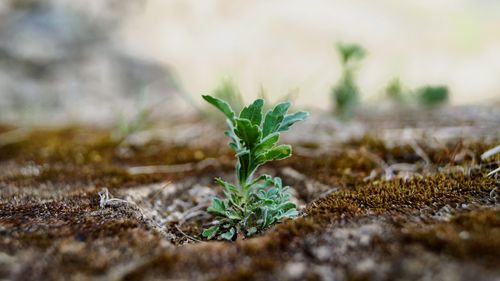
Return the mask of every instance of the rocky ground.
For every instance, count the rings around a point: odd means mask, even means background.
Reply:
[[[212,196],[221,192],[212,181],[215,176],[232,179],[235,161],[222,136],[222,129],[205,120],[195,119],[141,132],[119,139],[107,129],[78,126],[62,128],[20,128],[6,125],[0,126],[0,279],[7,280],[394,280],[500,280],[500,211],[498,174],[492,173],[499,165],[500,155],[480,158],[482,154],[500,143],[498,107],[444,109],[438,112],[417,112],[406,120],[400,113],[362,116],[356,123],[342,124],[328,116],[317,114],[285,137],[294,147],[294,157],[262,167],[263,171],[280,177],[291,186],[301,210],[300,218],[283,222],[251,238],[239,237],[236,242],[204,241],[200,233],[212,220],[205,210]]]

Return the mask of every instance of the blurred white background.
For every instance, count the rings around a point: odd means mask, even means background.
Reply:
[[[365,100],[377,97],[391,78],[398,77],[409,87],[417,87],[428,83],[446,84],[450,87],[452,103],[457,104],[485,102],[499,99],[500,93],[500,1],[488,0],[424,0],[416,1],[404,0],[352,1],[330,0],[257,0],[253,1],[231,0],[149,0],[127,18],[119,33],[117,41],[129,51],[172,66],[185,91],[193,95],[205,93],[216,87],[222,77],[228,75],[234,78],[248,99],[256,95],[260,85],[264,85],[271,97],[277,98],[293,90],[299,89],[298,103],[323,108],[329,108],[329,91],[340,75],[340,68],[334,46],[335,42],[342,41],[359,43],[367,49],[368,55],[361,65],[358,80]]]
[[[449,86],[452,104],[491,103],[500,101],[500,1],[488,0],[403,0],[351,1],[331,0],[202,0],[6,0],[0,2],[0,122],[24,121],[33,123],[60,122],[114,122],[122,116],[131,118],[140,110],[156,104],[156,111],[177,115],[195,111],[189,103],[202,103],[200,96],[214,90],[224,77],[230,77],[239,85],[247,101],[255,97],[262,85],[272,101],[292,92],[298,93],[297,104],[328,110],[332,107],[330,92],[342,73],[335,47],[336,42],[359,43],[369,53],[360,65],[357,78],[363,99],[370,103],[382,98],[384,87],[397,76],[406,88],[414,89],[427,84],[441,84]]]

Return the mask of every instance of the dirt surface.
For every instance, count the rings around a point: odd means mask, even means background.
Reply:
[[[152,132],[139,133],[123,142],[114,141],[110,130],[82,127],[24,129],[5,125],[0,126],[0,279],[7,280],[390,280],[500,280],[500,204],[498,175],[487,175],[499,166],[500,155],[481,160],[481,154],[500,143],[499,115],[472,114],[467,118],[458,111],[456,118],[441,118],[437,124],[427,115],[397,122],[381,122],[379,118],[366,118],[362,123],[342,124],[328,117],[314,116],[285,140],[294,146],[294,157],[262,167],[262,172],[280,176],[291,187],[301,213],[299,218],[283,222],[251,238],[238,237],[236,242],[206,241],[199,234],[213,220],[205,210],[213,196],[222,192],[212,183],[215,176],[232,179],[234,171],[234,159],[223,138],[221,129],[206,121],[198,120]]]

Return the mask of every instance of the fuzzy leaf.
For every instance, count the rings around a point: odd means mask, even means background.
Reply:
[[[212,202],[211,206],[207,208],[207,212],[210,212],[219,214],[225,216],[226,207],[223,200],[220,199],[216,197],[212,200]]]
[[[235,115],[235,114],[230,105],[225,101],[215,97],[213,97],[209,95],[202,95],[203,99],[204,99],[211,104],[221,111],[228,119],[232,121],[234,119]]]
[[[291,104],[290,102],[284,102],[277,105],[271,110],[267,112],[264,120],[263,127],[263,137],[265,137],[277,131],[278,131],[279,128]]]
[[[261,216],[260,222],[262,226],[262,227],[266,227],[267,225],[268,213],[268,209],[266,208],[262,208],[262,218]]]
[[[279,145],[258,156],[256,162],[260,164],[262,164],[269,161],[278,160],[284,159],[292,155],[292,149],[290,145]]]
[[[229,147],[235,151],[238,151],[238,146],[235,144],[237,143],[231,142],[227,144],[229,145]]]
[[[279,131],[285,131],[289,129],[289,127],[293,125],[294,123],[305,120],[309,115],[309,113],[307,112],[301,111],[290,114],[289,114],[285,116],[278,130]]]
[[[214,237],[219,229],[219,226],[217,225],[204,230],[202,233],[202,236],[208,238],[206,239],[210,239]]]
[[[228,210],[227,210],[225,214],[227,218],[235,220],[241,220],[242,218],[240,214],[236,211],[230,209]]]
[[[289,209],[284,213],[278,216],[278,219],[287,218],[292,218],[298,216],[298,211],[294,208],[290,209]]]
[[[240,194],[239,190],[234,185],[230,184],[219,178],[214,179],[223,189],[225,197],[234,205],[238,205],[242,203],[241,202],[242,197]]]
[[[256,227],[252,227],[250,228],[249,228],[247,232],[247,236],[250,236],[256,233],[257,232],[257,228]]]
[[[237,176],[240,181],[240,184],[244,183],[250,175],[251,171],[251,164],[250,153],[249,151],[245,151],[239,155],[238,156],[238,162],[236,166],[236,170]]]
[[[246,119],[236,118],[235,120],[236,124],[235,135],[241,139],[247,148],[251,148],[260,142],[261,137],[261,133],[260,129],[258,125],[254,125],[250,122],[251,121]]]
[[[231,241],[234,236],[235,232],[235,230],[233,226],[230,230],[222,234],[221,235],[221,236],[223,239]]]
[[[278,142],[280,136],[281,135],[277,132],[269,135],[262,139],[260,143],[255,147],[255,154],[257,155],[261,153],[265,152],[271,148]]]
[[[296,207],[296,205],[292,202],[288,202],[290,201],[286,202],[285,202],[279,205],[278,208],[281,210],[287,211],[288,210],[297,208]]]
[[[244,119],[249,119],[251,123],[255,125],[260,126],[262,119],[262,108],[264,104],[264,103],[263,99],[257,99],[250,105],[244,108],[241,112],[239,118]]]
[[[277,177],[275,177],[273,181],[275,187],[281,189],[282,187],[282,182],[281,178]]]

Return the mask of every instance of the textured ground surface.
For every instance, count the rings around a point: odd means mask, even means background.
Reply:
[[[459,110],[446,117],[421,114],[406,121],[395,118],[366,118],[365,123],[342,124],[315,115],[287,138],[295,150],[294,157],[263,167],[263,171],[282,177],[285,183],[292,186],[301,210],[301,217],[281,223],[250,239],[239,239],[235,242],[206,242],[198,235],[211,219],[204,211],[212,196],[220,192],[213,184],[213,176],[232,178],[234,159],[221,136],[223,130],[211,124],[197,121],[137,134],[119,145],[107,130],[84,127],[74,127],[62,129],[22,129],[6,126],[0,126],[0,279],[17,280],[284,280],[500,280],[500,207],[499,182],[496,175],[486,175],[498,167],[499,155],[481,161],[480,154],[500,143],[499,117],[490,111],[471,111],[470,117]]]

